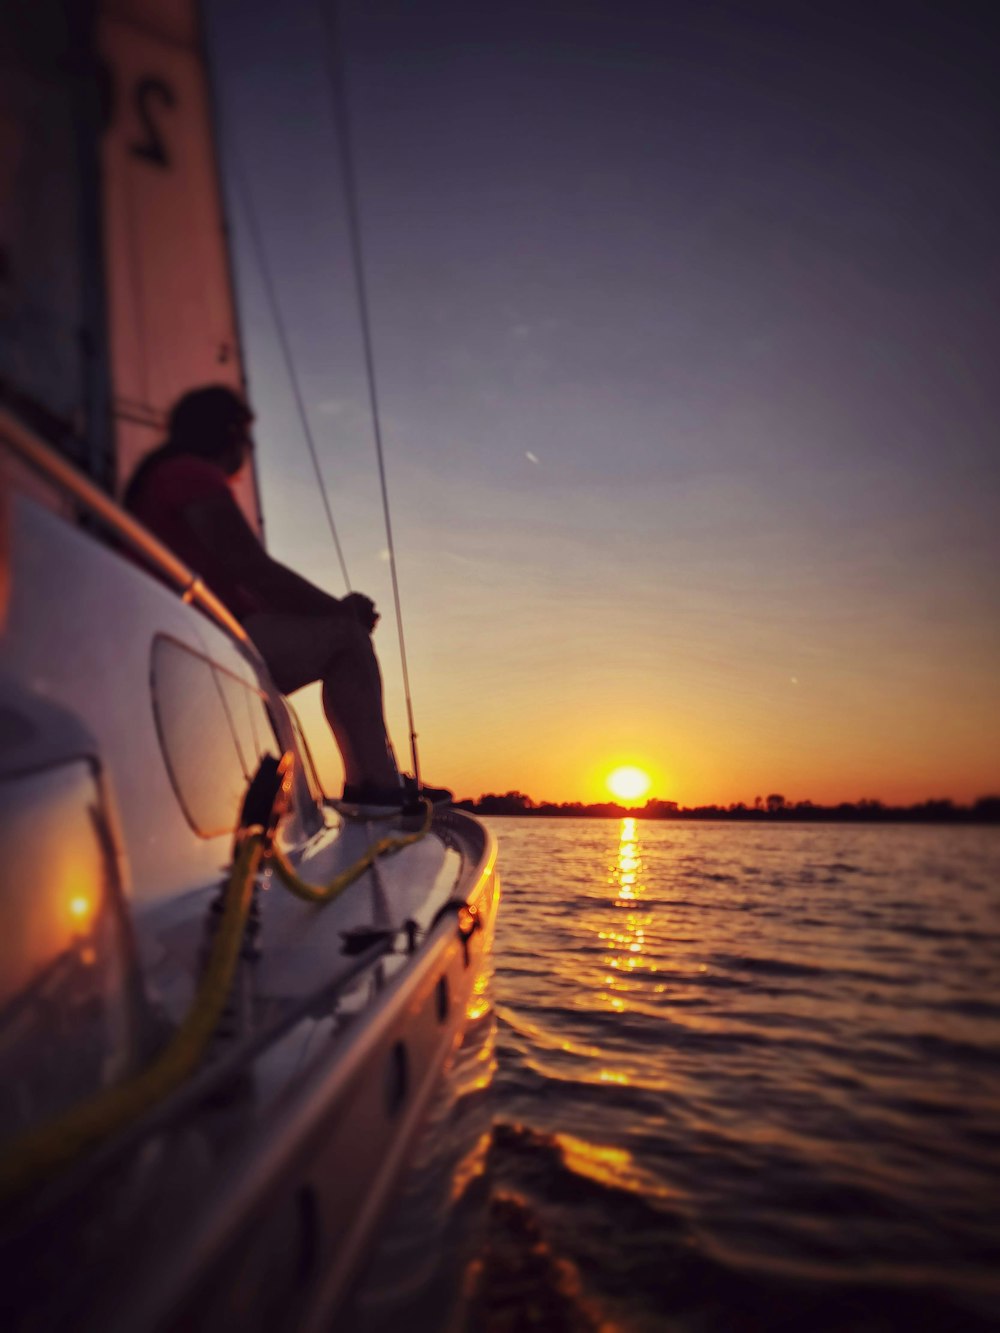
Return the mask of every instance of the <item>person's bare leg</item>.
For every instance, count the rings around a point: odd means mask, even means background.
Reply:
[[[384,718],[381,674],[371,639],[359,625],[345,635],[345,643],[335,654],[324,673],[322,683],[322,699],[325,714],[341,752],[345,770],[345,785],[369,785],[383,789],[393,789],[398,783],[398,773],[390,750]]]
[[[364,627],[350,616],[308,617],[267,612],[248,617],[245,626],[264,658],[280,691],[290,694],[313,680],[321,680],[324,711],[344,761],[346,784],[395,789],[399,779],[388,740],[384,718],[381,674],[371,639]]]

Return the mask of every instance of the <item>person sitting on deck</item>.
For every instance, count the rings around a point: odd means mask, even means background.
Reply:
[[[418,793],[399,776],[385,726],[381,673],[370,635],[380,618],[372,599],[356,591],[338,600],[269,556],[245,518],[229,485],[250,457],[252,413],[240,396],[223,385],[195,389],[182,396],[169,413],[167,441],[144,459],[127,485],[124,506],[202,579],[241,624],[262,656],[278,689],[285,695],[319,679],[324,710],[342,756],[345,770],[344,801],[367,805],[406,806]],[[440,801],[450,797],[445,790],[422,788],[419,794]]]

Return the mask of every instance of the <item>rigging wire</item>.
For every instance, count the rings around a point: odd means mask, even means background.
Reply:
[[[251,240],[260,272],[268,303],[275,326],[301,427],[307,443],[326,516],[347,591],[351,592],[351,582],[320,465],[315,439],[310,425],[299,378],[291,351],[290,341],[267,256],[250,187],[234,137],[228,135],[228,156],[232,164],[237,191],[241,198]]]
[[[343,66],[343,46],[337,0],[325,4],[320,0],[320,11],[327,37],[326,47],[327,67],[346,206],[352,266],[362,339],[370,408],[381,490],[391,578],[414,775],[418,788],[420,783],[419,763],[401,608],[397,568],[391,521],[366,277],[353,149],[353,136]]]

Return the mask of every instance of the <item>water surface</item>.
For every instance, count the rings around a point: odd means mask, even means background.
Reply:
[[[498,1071],[490,1176],[493,1215],[473,1321],[486,1328],[681,1330],[986,1328],[1000,1317],[1000,829],[915,826],[710,824],[496,819],[505,894],[497,940]]]

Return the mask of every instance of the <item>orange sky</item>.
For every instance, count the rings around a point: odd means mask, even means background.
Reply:
[[[703,6],[612,7],[599,25],[565,7],[448,6],[438,27],[421,11],[386,24],[360,6],[351,19],[348,66],[371,321],[423,776],[464,796],[517,788],[540,800],[603,800],[605,773],[624,761],[649,769],[655,795],[683,803],[750,801],[773,792],[826,803],[870,797],[897,803],[1000,792],[1000,523],[996,423],[1000,416],[1000,271],[996,264],[994,82],[987,46],[940,8],[889,50],[839,27],[836,6],[763,28],[749,6],[707,22]],[[241,154],[353,584],[377,598],[392,734],[404,763],[407,740],[343,189],[315,6],[288,5],[278,26],[234,0],[214,7],[220,102]],[[336,594],[344,592],[239,191],[230,190],[230,212],[268,541],[273,552]]]
[[[714,645],[703,632],[686,643],[676,597],[665,587],[658,608],[632,592],[631,611],[543,610],[544,598],[498,572],[486,595],[451,578],[417,587],[404,562],[402,577],[411,673],[423,775],[463,796],[518,789],[540,800],[607,800],[605,777],[618,764],[636,764],[653,777],[651,794],[683,804],[746,801],[772,793],[824,803],[871,797],[900,805],[942,795],[964,802],[1000,789],[1000,725],[995,704],[996,678],[986,633],[980,658],[970,651],[958,662],[948,641],[917,643],[918,633],[829,624],[829,609],[806,618],[795,604],[760,631],[744,621],[734,598],[734,625],[720,625]],[[409,768],[407,730],[392,626],[384,623],[375,635],[386,674],[390,725],[399,757]],[[340,766],[322,725],[315,690],[298,696],[331,792],[339,792]],[[365,582],[391,620],[389,592],[378,590],[376,564]]]

